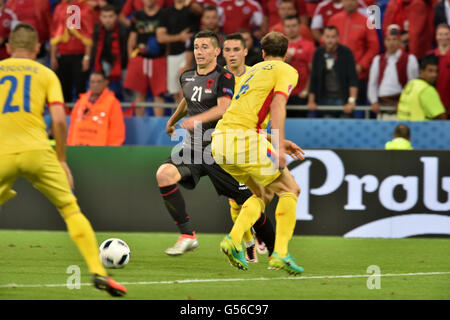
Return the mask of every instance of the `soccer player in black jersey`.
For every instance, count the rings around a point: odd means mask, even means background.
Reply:
[[[218,194],[230,197],[231,210],[240,210],[240,207],[252,194],[245,185],[241,185],[215,163],[212,157],[210,148],[211,134],[217,122],[225,112],[229,105],[234,93],[234,78],[232,74],[217,64],[217,57],[220,52],[218,37],[211,31],[201,31],[194,37],[194,55],[197,65],[196,69],[186,71],[179,77],[183,93],[183,98],[178,107],[167,123],[166,131],[169,135],[173,134],[176,125],[183,117],[188,116],[180,125],[188,131],[181,150],[174,154],[159,167],[156,176],[160,190],[166,206],[180,232],[180,237],[174,246],[166,250],[166,254],[173,256],[181,255],[198,247],[198,242],[189,217],[186,212],[185,202],[177,183],[188,189],[193,189],[201,177],[208,176],[213,184]],[[275,239],[273,227],[269,219],[261,212],[261,216],[254,226],[255,232],[259,234],[268,247],[270,256]],[[271,198],[266,200],[270,203]]]

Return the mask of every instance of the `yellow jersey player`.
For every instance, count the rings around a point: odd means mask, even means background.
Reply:
[[[297,199],[301,190],[286,167],[286,153],[298,160],[304,160],[304,151],[293,143],[284,139],[284,127],[286,115],[286,105],[290,92],[297,85],[298,73],[294,68],[284,62],[289,40],[279,32],[271,32],[264,37],[261,42],[264,61],[253,66],[245,75],[241,81],[239,90],[234,96],[230,106],[216,126],[212,140],[212,152],[216,162],[239,182],[248,186],[253,194],[243,205],[240,213],[231,231],[220,244],[221,249],[232,265],[244,270],[248,268],[241,245],[243,235],[257,220],[260,212],[264,212],[264,199],[268,193],[277,193],[279,199],[275,214],[276,218],[276,235],[274,251],[269,262],[270,267],[285,270],[291,274],[299,274],[303,272],[303,268],[297,265],[288,252],[288,244],[292,236],[296,222]],[[271,121],[272,135],[264,135],[261,130],[267,127],[269,120]]]
[[[123,296],[127,289],[108,276],[99,258],[98,244],[90,223],[81,212],[76,199],[71,190],[73,183],[71,172],[66,162],[65,145],[67,127],[61,85],[55,73],[34,60],[40,48],[36,31],[30,24],[20,23],[10,34],[7,49],[11,57],[0,62],[0,206],[17,194],[11,189],[16,179],[21,176],[29,181],[55,205],[66,223],[70,236],[79,249],[88,266],[89,270],[93,275],[93,282],[98,289],[105,290],[113,296]],[[43,116],[45,102],[49,105],[49,109],[52,120],[52,130],[56,143],[56,153],[52,148],[46,133],[46,127]]]
[[[226,62],[226,64],[224,68],[233,74],[235,79],[235,84],[234,93],[237,93],[240,87],[239,83],[246,73],[251,68],[245,64],[245,58],[248,52],[244,37],[239,33],[234,33],[226,36],[223,42],[223,56]],[[243,240],[245,247],[245,255],[247,262],[258,262],[258,257],[256,253],[262,254],[269,253],[269,258],[271,255],[273,250],[275,238],[274,230],[271,221],[267,219],[261,229],[258,222],[259,232],[254,236],[259,242],[255,244],[253,237],[252,230],[248,230],[244,233]],[[233,222],[235,222],[240,212],[242,206],[236,203],[231,197],[229,200],[231,217]],[[271,201],[273,194],[266,201]],[[260,238],[264,238],[267,243],[263,242]]]

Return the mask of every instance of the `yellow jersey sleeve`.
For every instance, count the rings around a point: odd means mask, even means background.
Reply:
[[[46,95],[47,97],[47,102],[49,106],[55,104],[59,104],[64,105],[64,101],[61,84],[57,76],[53,71],[48,69],[48,83]]]
[[[298,72],[288,64],[284,63],[277,66],[275,70],[275,79],[274,94],[280,93],[286,96],[287,100],[292,90],[296,87],[298,80]]]

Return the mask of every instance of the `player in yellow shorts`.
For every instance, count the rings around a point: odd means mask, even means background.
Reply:
[[[89,270],[93,275],[93,282],[98,289],[105,290],[113,296],[123,296],[127,289],[109,277],[99,258],[98,245],[94,232],[89,222],[81,212],[76,199],[72,192],[73,182],[70,170],[66,162],[65,145],[67,127],[61,85],[55,73],[51,70],[34,60],[40,48],[36,31],[30,24],[20,23],[10,34],[7,49],[11,57],[0,62],[0,207],[17,194],[11,189],[16,179],[21,176],[29,181],[55,205],[66,223],[70,236],[79,249],[88,266]],[[49,105],[49,109],[52,120],[52,129],[56,143],[56,153],[52,148],[46,132],[46,127],[43,116],[45,102]]]
[[[284,126],[286,115],[286,105],[290,92],[297,85],[298,75],[296,70],[284,62],[288,44],[287,38],[279,32],[271,32],[264,37],[261,42],[264,61],[253,66],[244,76],[230,106],[216,126],[212,140],[212,152],[216,162],[239,182],[247,185],[254,194],[243,205],[240,213],[230,233],[221,243],[221,249],[227,256],[231,264],[245,270],[249,267],[245,260],[241,244],[242,236],[254,223],[265,206],[263,198],[272,191],[280,197],[276,210],[276,237],[274,251],[268,265],[277,269],[283,269],[292,274],[299,274],[303,272],[303,268],[297,265],[288,252],[288,244],[293,234],[296,221],[296,207],[300,189],[286,167],[286,153],[298,160],[304,160],[304,151],[293,143],[284,139]],[[263,130],[271,120],[272,135],[265,135]]]

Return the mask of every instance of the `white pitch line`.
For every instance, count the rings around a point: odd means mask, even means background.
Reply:
[[[255,278],[237,278],[215,279],[190,279],[178,280],[156,281],[123,282],[119,282],[124,285],[147,285],[170,284],[202,283],[221,282],[257,281],[292,280],[328,279],[364,278],[378,276],[371,274],[363,274],[361,275],[331,275],[315,276],[281,277],[269,278],[265,277]],[[66,287],[67,284],[13,284],[4,284],[0,285],[0,288],[33,288],[37,287],[41,288],[59,287]],[[396,277],[421,276],[444,275],[450,275],[450,272],[420,272],[418,273],[400,273],[396,274],[390,273],[378,275],[381,277]],[[92,286],[92,283],[80,283],[80,286]]]

